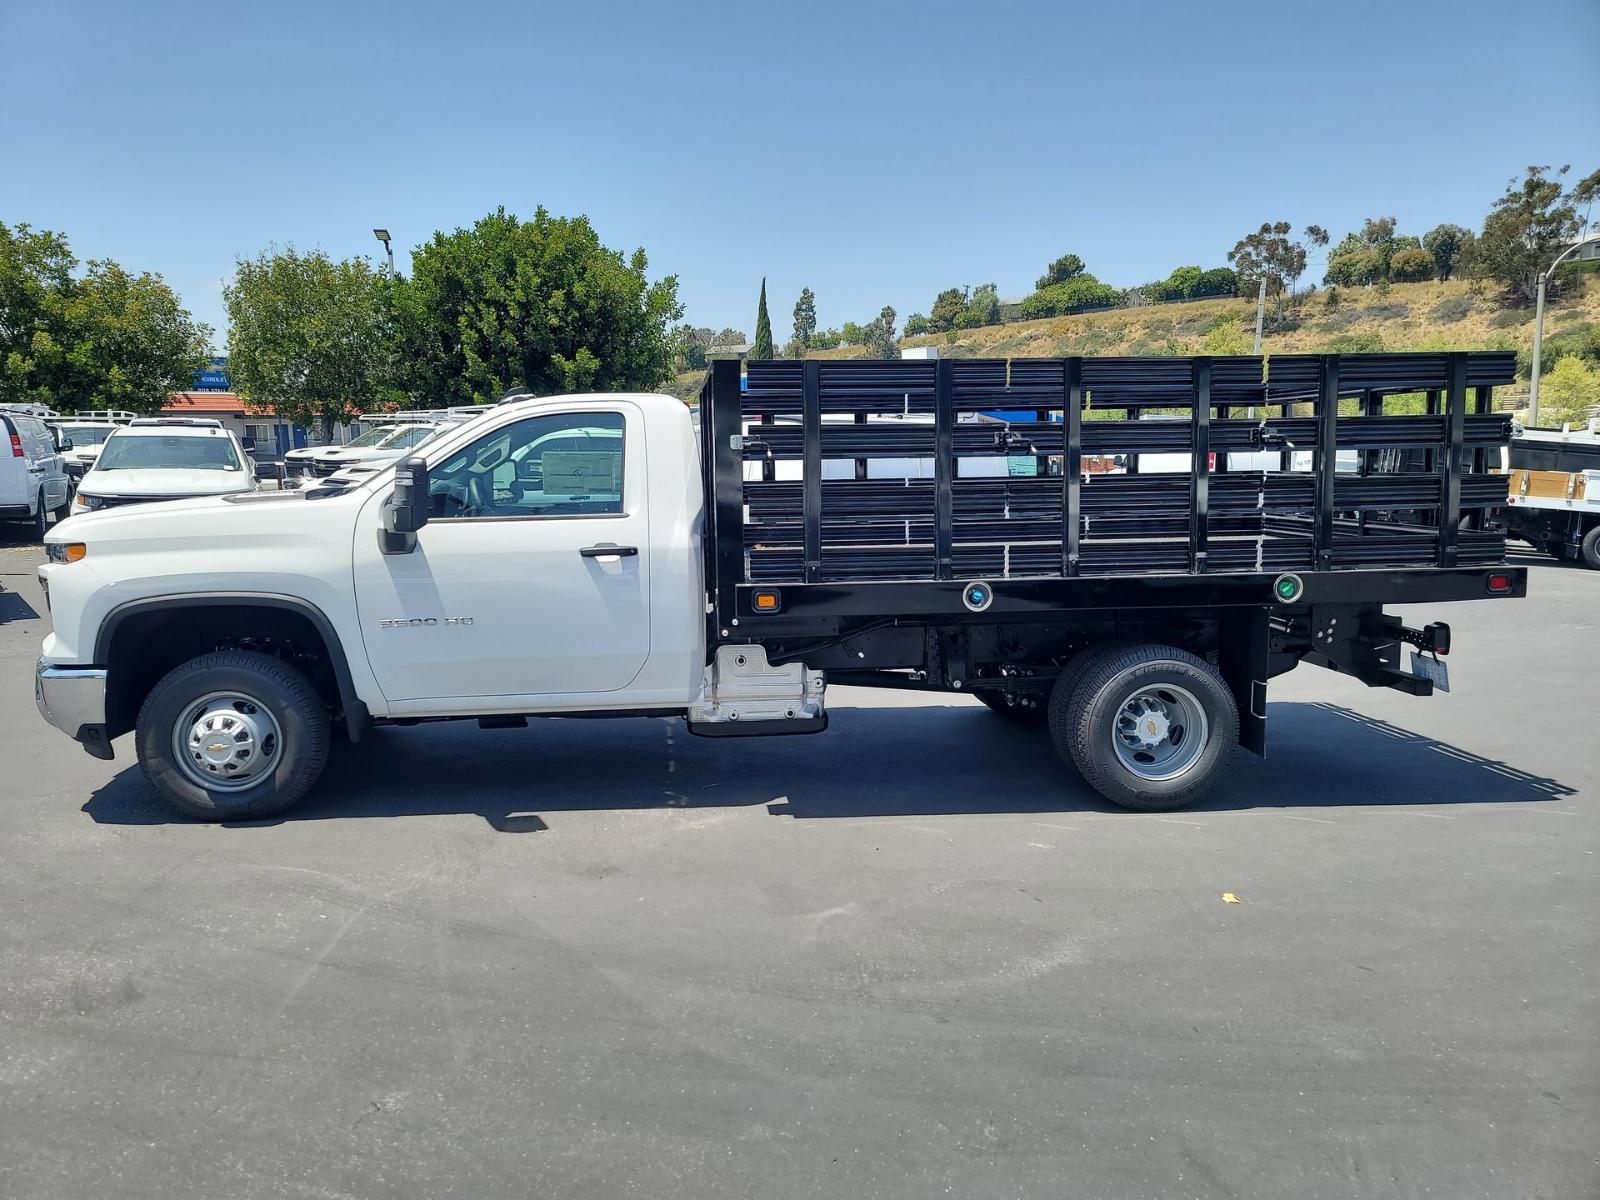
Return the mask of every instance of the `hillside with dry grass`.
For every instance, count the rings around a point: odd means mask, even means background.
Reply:
[[[1392,284],[1384,294],[1379,288],[1338,289],[1331,302],[1328,289],[1303,294],[1276,323],[1270,308],[1262,352],[1269,355],[1282,353],[1508,349],[1520,351],[1525,362],[1533,340],[1533,309],[1503,308],[1492,292],[1467,282]],[[1097,312],[903,339],[901,347],[937,345],[943,358],[1016,358],[1079,355],[1165,355],[1250,353],[1253,347],[1254,303],[1240,298],[1222,298]],[[1600,278],[1591,275],[1546,308],[1545,340],[1600,324]],[[703,371],[681,375],[671,391],[687,398],[698,392]],[[861,357],[867,352],[861,346],[816,352],[823,359]],[[1527,389],[1525,381],[1503,391],[1500,403],[1514,407]]]

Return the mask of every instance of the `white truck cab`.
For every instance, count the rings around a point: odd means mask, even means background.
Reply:
[[[213,418],[139,418],[113,431],[82,478],[71,503],[73,516],[134,504],[251,492],[256,488],[253,463],[239,439]]]
[[[41,578],[49,593],[54,630],[44,643],[36,692],[43,715],[94,753],[109,758],[113,738],[136,728],[138,757],[158,790],[190,813],[218,818],[276,812],[312,786],[326,754],[332,714],[354,740],[374,721],[471,716],[490,720],[551,713],[684,712],[704,697],[707,672],[699,455],[687,407],[671,396],[606,394],[505,403],[432,439],[417,458],[347,486],[198,499],[179,506],[129,507],[64,522],[51,536]],[[413,469],[427,489],[397,518]],[[795,684],[790,710],[803,701],[801,667],[779,673]]]

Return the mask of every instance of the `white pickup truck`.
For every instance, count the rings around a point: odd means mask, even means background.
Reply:
[[[1079,414],[1000,431],[957,423],[951,399],[984,408],[1006,383],[992,363],[751,363],[746,395],[737,363],[715,363],[702,396],[699,432],[683,402],[662,395],[614,394],[512,399],[433,438],[409,458],[353,481],[76,515],[49,531],[41,574],[54,623],[37,668],[36,697],[43,717],[102,759],[127,732],[154,788],[183,811],[212,820],[267,816],[296,802],[317,782],[335,732],[358,742],[372,725],[473,718],[488,729],[524,724],[529,716],[680,716],[700,735],[815,733],[827,727],[823,681],[973,695],[1006,720],[1049,727],[1054,746],[1108,799],[1134,809],[1170,809],[1194,800],[1217,781],[1235,745],[1263,749],[1267,679],[1305,660],[1421,696],[1446,680],[1447,626],[1407,631],[1381,605],[1523,595],[1526,571],[1503,565],[1503,540],[1463,532],[1458,546],[1425,529],[1374,527],[1372,563],[1345,551],[1335,571],[1315,564],[1319,533],[1303,516],[1309,484],[1222,475],[1212,485],[1218,532],[1204,564],[1206,516],[1188,503],[1209,456],[1191,455],[1193,475],[1080,480]],[[1205,429],[1136,421],[1095,423],[1096,445],[1182,452]],[[1027,402],[1060,411],[1092,359],[1050,361]],[[1147,390],[1145,360],[1112,360],[1096,399]],[[932,478],[874,479],[870,461],[923,456],[934,463]],[[1034,477],[967,472],[973,457],[1015,460],[1019,447],[1040,464]],[[938,420],[920,428],[866,417],[934,403]],[[1397,438],[1446,437],[1441,418],[1397,418]],[[1181,405],[1204,389],[1206,360],[1196,360],[1193,394],[1187,362],[1166,404]],[[1504,440],[1504,420],[1471,417],[1468,446]],[[1261,516],[1265,484],[1288,485],[1285,517]],[[1476,476],[1451,505],[1500,503]],[[1403,479],[1406,495],[1440,495],[1439,478]],[[1218,422],[1218,435],[1242,441],[1257,424]],[[1330,526],[1335,473],[1327,470],[1319,504]],[[862,414],[848,425],[822,423],[823,409]],[[1398,662],[1403,643],[1427,658],[1408,672]],[[854,460],[854,479],[822,467]],[[1131,540],[1114,510],[1130,506]],[[1225,360],[1244,376],[1259,360]],[[1440,566],[1441,544],[1461,561]],[[798,461],[801,479],[774,468]]]

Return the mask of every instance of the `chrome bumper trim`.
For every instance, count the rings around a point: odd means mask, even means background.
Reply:
[[[99,728],[104,726],[107,671],[103,669],[53,666],[40,659],[36,667],[35,696],[38,709],[46,721],[75,739],[86,726]]]

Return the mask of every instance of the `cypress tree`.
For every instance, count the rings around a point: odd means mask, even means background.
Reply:
[[[764,277],[761,286],[754,344],[749,357],[753,361],[773,360],[774,356],[773,336],[768,311],[765,283]]]

